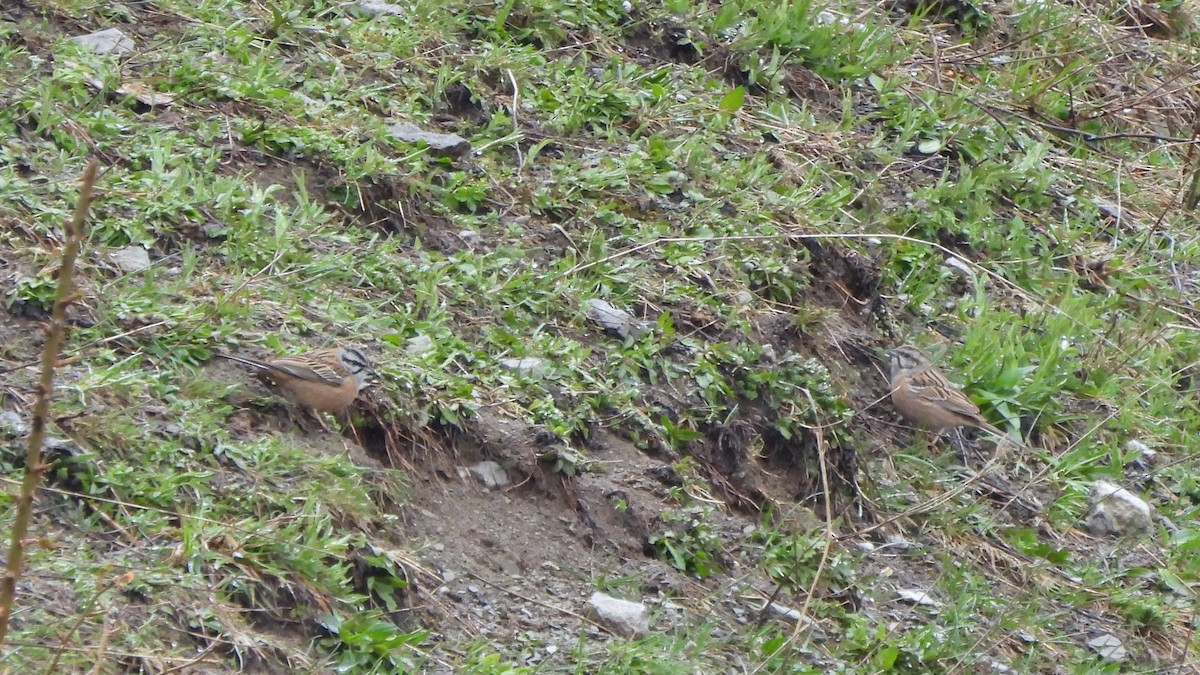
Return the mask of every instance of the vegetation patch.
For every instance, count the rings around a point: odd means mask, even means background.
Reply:
[[[450,3],[161,1],[151,4],[24,0],[0,9],[0,363],[0,462],[7,471],[0,525],[11,527],[42,342],[79,177],[90,157],[102,163],[54,394],[48,468],[3,659],[15,671],[53,663],[67,670],[378,672],[892,672],[1152,670],[1195,660],[1195,546],[1198,329],[1195,130],[1197,33],[1187,4],[735,2]],[[346,413],[313,416],[216,354],[264,359],[341,345],[362,348],[377,376]],[[937,440],[902,423],[888,400],[886,348],[918,345],[1010,439],[965,430]],[[1155,508],[1149,526],[1121,540],[1087,528],[1097,480],[1114,481]],[[595,590],[647,605],[651,635],[633,640],[585,613]],[[102,48],[82,37],[111,28]]]

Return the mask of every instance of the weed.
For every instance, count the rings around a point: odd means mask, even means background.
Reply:
[[[916,3],[908,15],[837,1],[432,3],[418,0],[402,16],[328,2],[160,1],[152,6],[61,0],[50,13],[0,12],[0,291],[10,315],[0,334],[5,410],[22,411],[39,318],[49,305],[54,259],[74,180],[87,155],[105,160],[71,343],[57,389],[54,418],[81,451],[55,473],[80,492],[43,514],[55,553],[34,556],[28,579],[38,597],[55,597],[56,612],[31,603],[9,646],[13,663],[41,663],[64,639],[87,647],[60,664],[68,671],[89,668],[102,643],[128,654],[156,654],[167,669],[195,660],[179,631],[216,646],[201,666],[228,671],[250,652],[270,669],[714,672],[730,668],[804,672],[954,672],[994,662],[1023,671],[1101,669],[1072,617],[1083,602],[1149,662],[1163,643],[1196,649],[1178,598],[1189,597],[1199,578],[1191,529],[1153,543],[1150,568],[1096,565],[1094,550],[1063,534],[1078,523],[1089,482],[1097,477],[1142,481],[1172,522],[1189,523],[1200,499],[1190,447],[1200,426],[1194,363],[1200,358],[1192,308],[1200,246],[1192,217],[1177,205],[1195,158],[1182,139],[1193,125],[1194,31],[1144,41],[1116,12],[1071,4],[1019,3],[1006,14],[974,2]],[[402,497],[392,472],[364,469],[343,453],[324,453],[242,400],[234,377],[207,363],[216,348],[267,353],[353,342],[367,347],[380,373],[370,394],[395,437],[423,439],[502,415],[564,441],[537,458],[584,507],[598,482],[644,492],[604,515],[633,523],[647,494],[667,500],[659,523],[649,529],[661,562],[645,561],[617,577],[651,595],[664,586],[645,581],[646,564],[705,578],[712,596],[672,598],[689,608],[671,630],[633,641],[599,642],[567,623],[521,643],[511,633],[483,643],[429,618],[428,631],[396,623],[412,584],[391,552]],[[1029,450],[996,460],[1004,477],[1047,504],[1036,528],[964,485],[952,454],[897,447],[875,364],[863,355],[896,339],[946,347],[939,360],[992,421],[1021,435]],[[787,502],[795,474],[817,475],[816,439],[857,462],[855,516],[830,548],[824,533],[759,529],[741,538],[715,495],[743,492],[748,504]],[[831,638],[789,643],[791,626],[747,627],[728,581],[743,573],[794,595],[812,588],[810,615]],[[86,608],[113,577],[110,568],[134,577],[121,590],[170,610],[147,622],[113,605],[125,630],[113,634],[95,612],[77,609],[73,634],[50,631],[70,608]],[[657,462],[660,456],[684,456],[671,489],[627,473],[627,463],[591,456],[623,436]],[[85,25],[154,26],[128,55],[93,55],[68,38]],[[398,120],[471,138],[472,153],[457,160],[395,141],[386,129]],[[836,237],[879,270],[860,298],[851,273],[816,256],[800,237]],[[624,339],[602,332],[579,309],[590,297],[628,310],[647,330]],[[888,618],[895,587],[928,589],[943,604]],[[139,245],[150,253],[152,266],[133,275],[115,272],[105,248]],[[296,631],[294,651],[245,616],[262,616]],[[124,84],[172,96],[170,104],[147,106],[116,91]],[[1137,467],[1125,445],[1131,439],[1159,450]],[[504,365],[537,358],[536,373]]]

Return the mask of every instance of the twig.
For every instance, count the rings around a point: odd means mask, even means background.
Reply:
[[[116,629],[108,627],[108,617],[105,617],[104,626],[94,659],[93,668],[89,675],[102,675],[103,670],[103,666],[106,662],[105,655],[109,641]]]
[[[1076,136],[1088,142],[1098,142],[1111,140],[1128,139],[1146,140],[1182,144],[1193,144],[1198,142],[1196,138],[1178,137],[1147,133],[1124,132],[1107,134],[1099,134],[1088,132],[1078,129],[1053,124],[1013,110],[1006,110],[1002,108],[997,108],[1008,114],[1051,131]]]
[[[89,163],[84,173],[73,219],[67,226],[67,236],[63,250],[57,290],[42,356],[42,370],[37,390],[25,463],[25,472],[17,504],[5,570],[0,579],[0,646],[5,642],[14,601],[17,581],[22,569],[25,540],[28,532],[33,500],[43,469],[41,452],[49,411],[56,360],[66,333],[66,308],[74,299],[72,284],[76,260],[83,238],[84,225],[90,204],[99,164],[94,158]]]

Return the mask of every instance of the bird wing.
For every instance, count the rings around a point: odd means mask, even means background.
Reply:
[[[910,382],[913,389],[918,391],[930,401],[949,411],[969,419],[975,424],[983,421],[978,407],[951,382],[938,371],[932,368],[927,368],[914,375]]]
[[[284,358],[273,361],[267,365],[270,369],[278,371],[295,378],[308,381],[336,386],[341,386],[346,375],[338,373],[334,368],[324,364]]]
[[[953,394],[946,395],[942,398],[938,399],[938,404],[947,410],[979,422],[981,415],[979,408],[972,402],[956,390]]]

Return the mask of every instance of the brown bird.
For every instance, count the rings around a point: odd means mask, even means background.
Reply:
[[[927,429],[936,436],[949,429],[964,426],[976,426],[1004,438],[1006,434],[990,423],[982,416],[979,408],[941,373],[918,349],[910,346],[903,346],[886,352],[891,359],[890,382],[891,390],[890,395],[893,405],[903,418],[914,425]]]
[[[217,356],[251,367],[276,387],[284,397],[297,404],[314,411],[338,412],[350,406],[374,372],[366,356],[359,350],[353,347],[318,350],[295,356],[289,356],[263,361],[217,352]]]

